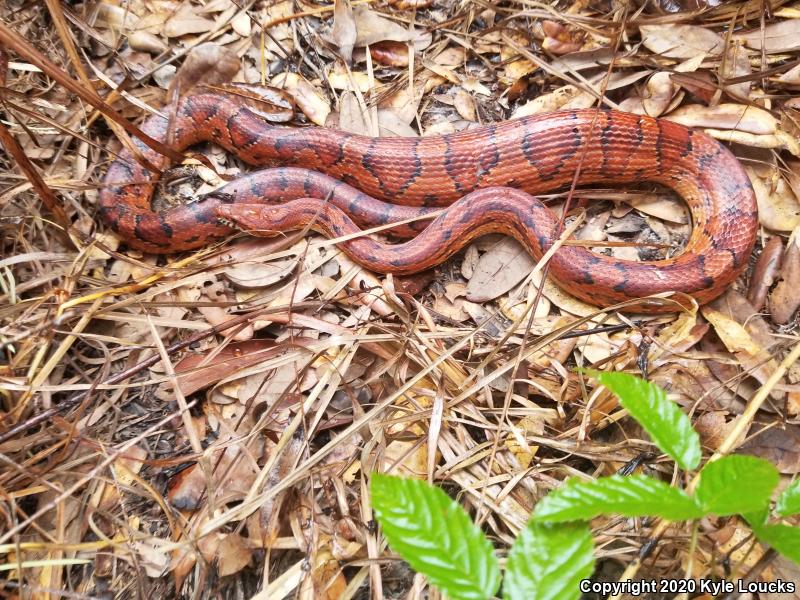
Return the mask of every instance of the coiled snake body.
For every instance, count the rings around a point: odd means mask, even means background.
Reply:
[[[538,260],[556,239],[556,219],[533,195],[569,186],[578,171],[577,184],[622,184],[649,181],[664,184],[682,196],[689,208],[695,228],[682,254],[653,262],[622,261],[575,246],[560,247],[551,259],[549,273],[562,288],[587,302],[603,306],[668,290],[690,294],[701,304],[717,296],[742,272],[753,248],[757,229],[756,201],[750,182],[736,158],[721,144],[702,133],[671,122],[614,111],[578,110],[539,115],[448,135],[417,138],[370,138],[324,128],[292,128],[270,125],[231,94],[202,93],[183,98],[174,109],[174,118],[151,117],[142,128],[148,134],[182,149],[202,141],[214,141],[249,164],[274,167],[242,176],[200,201],[155,212],[150,205],[156,179],[125,150],[109,168],[100,197],[101,218],[131,246],[147,252],[167,253],[196,248],[234,231],[226,222],[260,235],[272,235],[308,225],[330,237],[348,236],[364,228],[422,215],[445,205],[451,207],[431,222],[416,222],[391,229],[394,236],[414,238],[401,244],[385,244],[363,235],[340,243],[342,250],[367,268],[380,272],[411,273],[437,265],[479,235],[497,231],[516,237]],[[168,166],[163,157],[136,140],[137,147],[146,160],[162,168]]]

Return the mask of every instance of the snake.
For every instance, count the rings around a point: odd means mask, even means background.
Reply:
[[[621,260],[578,245],[560,245],[549,258],[548,274],[559,287],[580,300],[602,307],[669,292],[685,293],[701,304],[720,296],[744,270],[752,253],[758,229],[757,204],[751,183],[741,164],[726,146],[703,132],[668,120],[604,109],[564,110],[489,124],[449,134],[414,137],[369,137],[325,127],[293,127],[272,124],[235,94],[208,91],[183,96],[164,113],[151,116],[140,126],[144,133],[181,151],[202,142],[216,143],[242,161],[258,168],[191,202],[154,210],[152,200],[160,175],[142,164],[167,169],[171,161],[134,138],[133,149],[121,149],[108,169],[98,196],[98,212],[104,223],[134,249],[149,253],[166,254],[200,248],[240,230],[263,236],[285,235],[286,231],[311,229],[337,241],[338,247],[360,265],[379,273],[411,274],[437,266],[479,236],[497,232],[514,237],[538,260],[559,240],[560,219],[536,196],[575,186],[597,185],[621,186],[650,182],[668,187],[685,201],[694,227],[681,253],[653,261]],[[384,241],[363,234],[363,230],[401,221],[389,231],[397,241]]]

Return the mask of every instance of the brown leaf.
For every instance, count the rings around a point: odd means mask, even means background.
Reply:
[[[723,80],[728,79],[732,79],[748,75],[752,72],[750,61],[748,56],[749,52],[739,44],[733,43],[727,49],[725,55],[725,59],[720,67],[720,74]],[[744,98],[748,98],[752,82],[748,81],[744,81],[739,83],[729,85],[724,88],[727,92],[735,97]]]
[[[177,473],[169,480],[167,498],[172,506],[180,510],[196,510],[202,501],[208,501],[207,495],[209,488],[216,490],[219,497],[215,500],[226,503],[240,499],[246,495],[257,474],[257,467],[253,462],[252,448],[248,448],[248,454],[246,458],[238,446],[228,446],[221,455],[216,452],[210,454],[213,480],[209,487],[205,473],[199,464],[194,464]]]
[[[358,47],[370,46],[375,43],[384,41],[411,42],[416,50],[423,50],[430,45],[432,38],[431,34],[420,29],[403,27],[394,21],[387,19],[365,6],[357,6],[353,12],[357,33],[354,45]]]
[[[212,20],[199,16],[191,5],[187,3],[178,10],[165,24],[163,30],[164,35],[171,38],[183,36],[189,34],[204,33],[209,31],[213,28],[214,24]]]
[[[678,86],[673,83],[669,73],[665,72],[657,72],[647,81],[646,89],[642,91],[641,96],[633,98],[627,99],[620,104],[620,109],[630,112],[657,117],[664,113],[669,107],[675,94],[678,90]]]
[[[389,0],[389,4],[396,7],[401,10],[412,10],[426,8],[433,4],[433,0]]]
[[[768,54],[794,51],[800,48],[800,19],[790,19],[781,22],[771,23],[763,28],[734,36],[735,39],[743,40],[749,47],[758,50],[763,50]]]
[[[748,166],[744,167],[753,186],[758,206],[760,224],[769,229],[776,231],[793,231],[800,223],[800,205],[791,187],[775,168]]]
[[[756,263],[750,283],[747,298],[756,311],[760,311],[763,307],[766,300],[767,293],[778,275],[784,251],[782,238],[775,234],[765,245]]]
[[[466,120],[471,121],[477,121],[477,112],[474,98],[467,92],[462,89],[458,89],[455,93],[454,100],[454,106],[461,117]]]
[[[278,88],[267,86],[238,83],[224,83],[216,85],[203,85],[213,92],[218,92],[237,97],[243,106],[247,107],[252,112],[269,122],[286,123],[292,121],[294,117],[294,101],[291,95],[287,92]]]
[[[545,36],[542,42],[542,48],[556,55],[560,55],[578,51],[582,48],[586,35],[586,33],[581,29],[569,27],[560,22],[549,20],[542,21],[542,28]]]
[[[229,575],[239,572],[250,563],[252,552],[245,538],[235,533],[226,533],[219,542],[216,553],[219,575],[223,577]]]
[[[761,421],[756,421],[751,427],[749,433],[750,439],[739,448],[741,452],[755,455],[772,462],[781,473],[792,474],[800,472],[800,428],[797,424],[773,423]]]
[[[800,248],[798,248],[798,232],[796,229],[789,241],[786,251],[784,255],[780,272],[780,279],[770,295],[770,310],[774,322],[778,324],[784,324],[789,322],[800,305],[800,266]]]
[[[285,351],[284,347],[276,345],[273,340],[263,339],[257,339],[243,342],[229,344],[220,350],[216,349],[196,354],[190,354],[181,359],[175,366],[178,384],[184,396],[188,396],[199,390],[214,384],[240,370],[278,355]]]
[[[694,427],[700,436],[703,446],[713,451],[717,450],[735,425],[735,421],[728,421],[726,418],[726,413],[722,411],[711,411],[701,414],[694,422]]]
[[[474,272],[468,283],[466,293],[467,299],[473,302],[482,302],[496,298],[505,293],[520,282],[529,274],[536,263],[524,247],[511,238],[504,237],[479,258]]]
[[[391,40],[384,40],[368,46],[372,59],[381,64],[397,67],[407,67],[409,64],[409,59],[408,44]]]
[[[353,14],[353,10],[349,0],[335,0],[334,9],[334,22],[331,34],[334,42],[339,49],[341,57],[347,64],[351,64],[352,60],[352,52],[357,38],[356,23]]]
[[[643,45],[655,54],[670,58],[687,59],[702,53],[714,55],[719,54],[724,46],[723,38],[709,29],[702,27],[690,25],[680,25],[669,24],[665,25],[645,25],[640,27]]]
[[[719,129],[733,129],[758,135],[765,135],[774,134],[778,128],[778,121],[768,111],[755,107],[729,103],[710,107],[699,105],[690,105],[684,106],[667,115],[667,119],[692,127],[701,127]]]
[[[315,124],[320,126],[324,126],[331,109],[327,101],[318,91],[316,87],[309,83],[306,79],[295,73],[281,73],[272,80],[273,85],[279,86],[287,91],[293,98],[300,110]]]
[[[218,45],[212,42],[208,42],[195,47],[187,56],[170,85],[170,97],[174,94],[181,95],[187,94],[192,88],[201,84],[221,84],[229,82],[239,70],[240,62],[236,53],[229,49]]]

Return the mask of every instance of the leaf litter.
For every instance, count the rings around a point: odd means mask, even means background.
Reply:
[[[455,492],[504,553],[539,500],[573,472],[607,476],[653,452],[653,446],[607,391],[575,372],[578,366],[645,374],[691,415],[708,454],[726,445],[770,459],[787,479],[800,470],[797,448],[800,368],[792,365],[743,435],[732,441],[738,417],[797,340],[800,212],[799,13],[779,0],[762,19],[761,3],[667,2],[649,4],[633,14],[602,3],[559,4],[556,11],[537,3],[336,2],[332,4],[176,0],[33,3],[10,0],[0,7],[2,28],[26,38],[68,78],[85,78],[108,106],[136,123],[194,85],[267,84],[275,88],[276,120],[294,105],[294,121],[373,135],[437,135],[564,108],[606,106],[673,120],[700,129],[725,142],[744,163],[757,195],[762,229],[753,266],[722,299],[703,309],[675,315],[631,318],[586,306],[552,285],[518,244],[509,239],[483,238],[433,272],[403,278],[366,273],[316,234],[267,240],[235,239],[189,256],[151,257],[130,250],[98,224],[95,207],[99,183],[120,142],[89,101],[60,86],[19,43],[5,44],[9,56],[2,126],[33,168],[2,157],[0,299],[0,446],[5,513],[0,542],[12,579],[21,586],[98,596],[106,590],[164,598],[301,596],[310,598],[405,597],[421,586],[383,547],[370,519],[367,475],[376,470],[431,480]],[[555,193],[543,199],[560,215],[568,204],[586,212],[565,214],[582,244],[614,257],[652,260],[672,255],[689,236],[687,213],[669,192],[647,186]],[[788,568],[779,561],[759,562],[746,525],[734,518],[705,522],[694,546],[678,525],[641,564],[642,577],[678,577],[691,562],[696,577],[721,576],[725,569],[769,580]],[[602,573],[616,578],[648,542],[646,523],[597,519],[593,523]],[[208,144],[192,150],[176,201],[206,192],[242,172],[243,166]],[[670,479],[672,463],[651,457],[637,471]]]

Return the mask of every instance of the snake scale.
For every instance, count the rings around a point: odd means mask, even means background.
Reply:
[[[559,286],[582,300],[601,307],[663,291],[683,292],[703,304],[722,293],[747,265],[759,228],[754,190],[740,164],[725,146],[703,133],[669,121],[615,111],[575,110],[532,116],[451,134],[416,138],[366,137],[326,128],[292,128],[270,124],[233,94],[208,92],[185,96],[173,108],[171,117],[150,116],[142,131],[181,150],[203,141],[213,141],[252,166],[270,167],[239,177],[201,200],[155,212],[150,203],[158,179],[124,149],[110,166],[98,200],[102,220],[132,247],[149,253],[169,253],[197,248],[232,233],[236,227],[260,235],[272,235],[309,226],[329,237],[349,236],[366,228],[417,217],[449,205],[438,217],[392,228],[392,235],[411,240],[391,245],[363,235],[339,243],[342,250],[361,265],[378,272],[415,273],[440,263],[478,236],[497,231],[519,239],[537,260],[556,241],[556,216],[533,195],[570,187],[577,171],[577,185],[658,182],[676,191],[688,205],[694,228],[682,254],[652,262],[623,261],[576,246],[563,246],[554,253],[548,271]],[[136,149],[148,162],[164,169],[170,161],[135,139]]]

